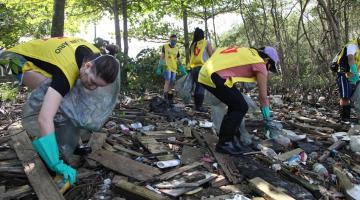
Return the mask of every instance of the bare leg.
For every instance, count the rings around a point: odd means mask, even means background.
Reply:
[[[39,73],[32,71],[28,71],[23,74],[23,84],[33,90],[34,89],[38,87],[43,81],[47,79],[46,77]]]
[[[169,85],[171,84],[169,80],[165,80],[164,89],[164,93],[170,92],[169,91],[171,86]]]

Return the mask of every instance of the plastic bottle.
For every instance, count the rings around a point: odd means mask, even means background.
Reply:
[[[103,181],[103,184],[99,185],[98,190],[93,196],[92,200],[108,200],[112,199],[112,194],[110,190],[111,184],[111,179],[108,178]]]
[[[257,147],[264,155],[270,158],[277,159],[277,153],[272,149],[264,146],[260,144],[258,144]]]
[[[178,165],[182,162],[181,161],[177,159],[172,159],[174,160],[160,161],[155,164],[160,168],[164,168],[173,167]]]
[[[321,164],[319,163],[315,163],[313,166],[313,171],[318,174],[318,176],[321,180],[325,180],[325,181],[329,179],[329,173],[327,169]]]

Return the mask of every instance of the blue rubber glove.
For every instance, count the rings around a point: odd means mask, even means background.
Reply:
[[[349,77],[349,81],[352,82],[350,83],[355,85],[359,80],[359,75],[358,70],[356,64],[352,64],[350,67],[350,72],[353,74],[351,75],[353,76]]]
[[[187,75],[188,74],[184,66],[185,65],[180,65],[179,67],[179,71],[180,71],[182,75]]]
[[[70,166],[63,163],[63,160],[59,160],[59,152],[57,143],[55,135],[55,133],[50,133],[46,135],[37,139],[32,143],[35,149],[40,156],[45,162],[46,164],[51,170],[64,177],[64,181],[65,183],[68,179],[69,180],[71,185],[75,184],[76,178],[76,170],[71,167]]]
[[[163,73],[165,64],[164,60],[160,60],[155,72],[157,74],[155,75],[161,76]]]
[[[262,106],[261,109],[261,111],[263,118],[264,121],[269,121],[270,119],[270,110],[269,106]]]

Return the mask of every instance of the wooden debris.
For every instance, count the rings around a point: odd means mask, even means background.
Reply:
[[[162,181],[170,179],[175,176],[180,174],[184,172],[195,168],[202,165],[204,163],[202,162],[193,162],[195,163],[178,168],[163,174],[157,177],[156,179]]]
[[[192,134],[194,137],[195,137],[197,141],[200,145],[200,146],[205,147],[206,145],[206,144],[203,138],[202,139],[202,135],[198,132],[194,130],[193,129]]]
[[[255,178],[254,178],[249,181],[250,185],[252,188],[266,199],[269,200],[295,200],[295,199],[281,191],[269,183],[262,179],[258,177],[257,177]]]
[[[175,180],[168,182],[159,183],[155,185],[155,187],[163,189],[179,188],[198,187],[203,184],[217,177],[217,176],[218,175],[207,172],[203,171],[205,172],[198,172],[201,173],[204,175],[202,179],[192,182],[186,182],[186,179],[184,178],[178,179],[180,180]]]
[[[157,141],[152,137],[148,136],[141,136],[139,137],[138,138],[139,142],[151,153],[154,154],[168,154],[168,152],[172,152],[171,151],[168,146],[165,146],[164,144]],[[171,154],[170,155],[164,156],[157,156],[157,159],[162,161],[163,160],[168,160],[176,158]]]
[[[49,174],[46,168],[34,149],[33,148],[29,138],[26,132],[21,133],[13,136],[12,139],[14,148],[24,168],[24,170],[28,178],[30,183],[37,195],[38,199],[43,200],[54,200],[65,199],[59,191],[52,178]]]
[[[78,169],[77,170],[77,179],[82,179],[90,176],[98,174],[95,172],[95,171],[84,168],[80,168]]]
[[[204,148],[197,148],[186,145],[184,145],[182,149],[181,160],[182,163],[184,164],[188,164],[201,160],[201,159],[206,151],[208,151]]]
[[[94,152],[100,149],[101,149],[104,144],[107,137],[106,133],[102,133],[97,132],[93,133],[89,141],[89,143],[88,143],[92,150],[92,152]]]
[[[165,196],[161,195],[145,188],[145,187],[138,186],[125,180],[120,177],[115,176],[112,181],[112,184],[116,187],[121,189],[129,193],[134,194],[139,197],[141,197],[148,200],[168,200],[170,199]],[[132,199],[137,199],[135,198],[134,198]]]
[[[302,150],[304,149],[298,148],[293,150],[292,150],[279,155],[278,154],[278,159],[281,161],[285,161],[291,158],[292,156],[297,155],[305,150]]]
[[[0,160],[7,160],[16,159],[17,157],[16,153],[14,152],[16,151],[11,150],[8,150],[4,151],[0,151]]]
[[[242,178],[243,178],[235,165],[234,160],[234,158],[229,155],[225,154],[222,154],[215,151],[215,147],[218,140],[218,138],[217,137],[213,135],[207,134],[204,138],[210,150],[211,150],[217,161],[220,165],[226,176],[230,182],[235,184],[240,182]]]
[[[142,131],[142,133],[146,136],[150,136],[155,139],[159,139],[171,137],[175,137],[176,136],[176,132],[168,130],[164,130],[166,131]]]
[[[214,180],[211,181],[211,186],[217,188],[218,188],[222,186],[228,185],[229,183],[229,181],[222,175],[217,176]]]
[[[323,162],[326,158],[330,156],[331,151],[340,149],[342,147],[346,145],[346,142],[341,140],[339,140],[334,143],[334,144],[327,148],[327,150],[322,154],[324,155],[320,156],[318,160],[321,162]]]
[[[17,187],[10,189],[5,192],[4,193],[0,192],[0,198],[1,200],[5,200],[18,199],[28,194],[34,190],[28,185],[22,185],[24,186]],[[44,197],[43,199],[45,200]],[[52,199],[54,199],[53,197]]]
[[[159,169],[149,166],[126,157],[113,152],[111,152],[104,150],[97,150],[99,151],[93,153],[89,155],[89,158],[95,160],[99,162],[104,166],[119,173],[136,179],[142,181],[147,181],[152,179],[157,175],[161,174],[161,171]]]
[[[183,132],[184,130],[184,136],[187,138],[191,138],[192,136],[192,128],[188,126],[185,126]]]

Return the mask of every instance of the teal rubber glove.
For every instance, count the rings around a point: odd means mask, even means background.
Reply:
[[[269,121],[270,119],[270,110],[269,106],[262,106],[261,109],[261,111],[264,121]]]
[[[164,68],[165,64],[164,60],[160,60],[155,72],[157,76],[161,76],[163,73]]]
[[[350,67],[350,71],[352,74],[352,75],[349,79],[350,83],[355,85],[359,80],[359,75],[358,70],[356,64],[352,64]]]
[[[180,71],[182,75],[187,75],[188,74],[184,66],[185,65],[180,65],[179,67],[179,71]]]
[[[76,178],[76,170],[71,167],[68,165],[64,164],[62,160],[59,160],[59,152],[57,143],[56,138],[54,133],[50,133],[40,138],[39,138],[32,143],[35,149],[40,156],[45,162],[48,167],[53,171],[54,171],[58,174],[62,175],[64,177],[64,181],[65,183],[68,179],[69,180],[71,185],[75,184]]]

